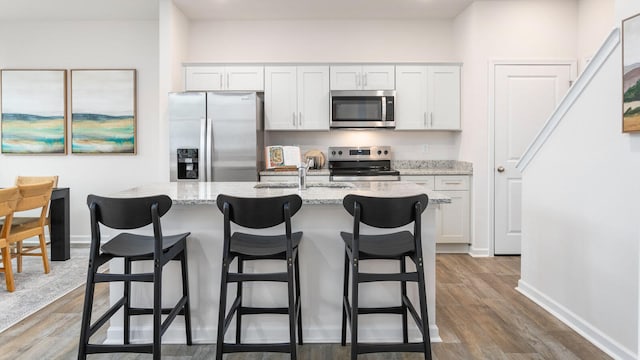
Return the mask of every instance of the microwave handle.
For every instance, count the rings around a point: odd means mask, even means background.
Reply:
[[[382,96],[381,99],[382,105],[381,103],[382,120],[385,121],[386,121],[387,117],[387,101],[386,96]]]

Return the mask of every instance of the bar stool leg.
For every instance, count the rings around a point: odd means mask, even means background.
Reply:
[[[300,296],[301,292],[300,287],[300,279],[299,258],[297,254],[294,262],[295,272],[295,289],[296,295],[295,308],[295,312],[297,316],[298,336],[298,344],[303,346],[302,316],[302,312],[301,307]],[[298,309],[298,305],[300,306]]]
[[[294,283],[294,271],[292,262],[287,260],[288,264],[287,268],[288,302],[289,328],[290,336],[290,344],[291,360],[297,360],[296,351],[296,322],[295,315],[296,313],[295,308]]]
[[[423,341],[424,345],[424,355],[426,360],[432,360],[430,339],[429,322],[428,318],[427,305],[425,280],[423,267],[422,262],[416,261],[416,269],[418,273],[418,285],[420,304],[421,318],[423,327],[422,332]],[[416,255],[416,257],[421,257],[421,253],[420,255]]]
[[[408,309],[406,305],[404,300],[407,295],[407,286],[406,281],[401,281],[401,297],[402,317],[402,321],[403,343],[408,343]],[[404,274],[406,271],[406,257],[403,256],[400,260],[400,272]]]
[[[161,290],[162,278],[162,266],[158,263],[160,259],[154,259],[154,290],[153,313],[153,360],[161,360],[161,336],[162,332],[161,329],[162,323],[161,319],[162,311]]]
[[[185,321],[185,332],[187,345],[192,345],[191,320],[190,306],[189,289],[188,270],[187,253],[186,244],[180,259],[181,261],[182,283],[183,296],[187,298],[183,309],[184,313]]]
[[[352,261],[353,266],[352,277],[352,283],[351,324],[351,360],[356,360],[358,353],[358,308],[359,304],[358,299],[359,272],[358,265],[354,258]]]
[[[243,282],[237,282],[237,293],[236,297],[240,299],[240,303],[238,308],[236,311],[236,344],[241,344],[241,327],[242,309],[241,311],[242,304]],[[238,274],[243,273],[243,260],[241,256],[238,256],[237,261],[238,262],[237,269]]]
[[[124,291],[123,318],[124,344],[130,344],[130,301],[131,285],[131,281],[125,279],[124,284]],[[124,257],[124,275],[131,275],[131,259]]]
[[[226,253],[223,259],[223,263],[221,277],[220,293],[218,321],[218,331],[216,345],[216,360],[222,360],[223,353],[224,339],[224,328],[226,312],[227,284],[229,261],[226,257]]]
[[[86,348],[89,341],[89,333],[95,286],[95,281],[94,281],[96,269],[94,263],[95,258],[93,252],[90,256],[87,273],[87,277],[84,302],[80,337],[79,341],[78,356],[78,360],[85,360],[87,356],[86,352]]]
[[[349,277],[350,265],[348,253],[345,248],[344,259],[344,269],[343,284],[342,313],[342,326],[341,345],[344,346],[346,345],[346,337],[347,317],[347,313],[349,310],[346,305],[345,300],[348,299]]]

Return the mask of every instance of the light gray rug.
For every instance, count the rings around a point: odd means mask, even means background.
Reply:
[[[33,313],[37,311],[85,283],[88,263],[88,248],[72,249],[70,261],[50,261],[51,269],[50,274],[44,274],[42,259],[38,257],[23,257],[23,273],[16,273],[17,266],[15,258],[13,261],[14,277],[16,289],[13,293],[6,291],[5,273],[0,273],[0,319],[0,332],[1,332]]]

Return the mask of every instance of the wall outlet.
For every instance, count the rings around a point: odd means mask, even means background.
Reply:
[[[429,145],[427,144],[423,144],[422,147],[422,151],[423,153],[427,153],[429,150]]]

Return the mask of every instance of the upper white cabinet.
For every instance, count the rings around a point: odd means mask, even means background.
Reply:
[[[331,66],[331,90],[393,90],[395,87],[395,65],[339,65],[337,66]]]
[[[264,66],[258,66],[239,65],[229,66],[199,66],[194,65],[185,67],[185,91],[192,91],[229,90],[237,90],[260,91],[264,91]]]
[[[396,130],[460,130],[460,67],[456,65],[397,65],[396,70],[396,101],[395,108]]]
[[[265,130],[329,130],[329,66],[266,66],[265,71]]]

